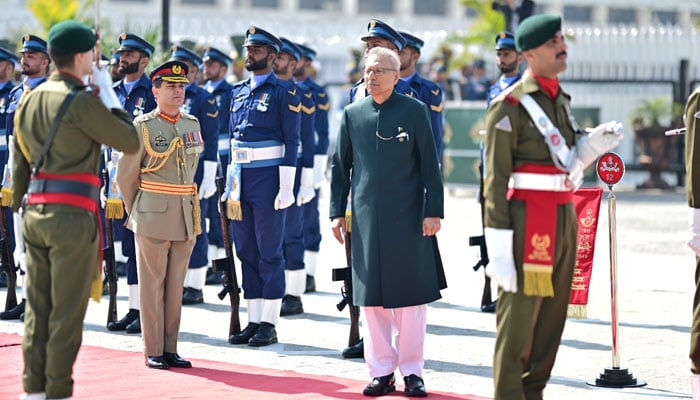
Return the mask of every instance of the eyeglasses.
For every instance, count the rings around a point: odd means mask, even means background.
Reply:
[[[374,72],[375,76],[382,76],[388,72],[391,71],[396,72],[397,70],[396,69],[382,68],[369,68],[364,70],[364,74],[367,76]]]

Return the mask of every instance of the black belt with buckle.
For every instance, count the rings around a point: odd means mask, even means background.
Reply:
[[[72,194],[90,198],[95,200],[99,198],[99,188],[87,183],[71,180],[58,180],[36,179],[32,179],[29,184],[27,194],[42,193],[61,193]]]

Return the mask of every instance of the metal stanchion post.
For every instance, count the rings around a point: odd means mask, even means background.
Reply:
[[[638,380],[626,369],[620,368],[618,324],[617,289],[617,265],[616,242],[616,199],[613,186],[621,180],[624,174],[624,162],[616,153],[606,153],[598,160],[597,169],[599,178],[608,185],[608,208],[609,230],[610,264],[611,290],[612,359],[612,368],[606,368],[595,381],[590,381],[586,383],[593,386],[613,388],[639,387],[647,384],[643,381]]]

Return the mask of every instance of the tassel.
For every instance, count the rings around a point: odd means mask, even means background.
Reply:
[[[194,225],[194,232],[196,236],[200,235],[202,233],[201,218],[201,214],[200,201],[196,190],[193,196],[194,200],[194,206],[193,210],[195,227]]]
[[[226,205],[227,203],[227,208],[226,213],[229,220],[242,221],[242,212],[241,205],[240,201],[228,199]]]
[[[584,304],[569,304],[567,312],[567,316],[568,318],[579,319],[586,319],[587,317],[587,306]]]
[[[10,207],[12,204],[13,191],[12,188],[3,186],[1,190],[0,191],[0,205],[3,207]]]
[[[110,199],[112,198],[106,200],[105,209],[105,217],[111,219],[122,219],[124,216],[124,212],[123,201],[119,199]]]
[[[532,270],[535,268],[528,268],[527,263],[522,270],[524,271],[523,290],[524,294],[528,296],[549,297],[554,297],[554,291],[551,280],[552,278],[551,270],[546,271],[538,270]]]
[[[351,211],[346,211],[345,218],[346,227],[346,231],[347,233],[351,233],[352,221],[352,215]]]
[[[103,288],[102,277],[102,270],[101,266],[98,266],[97,271],[93,280],[91,283],[90,296],[95,302],[99,303],[101,299],[102,295]]]

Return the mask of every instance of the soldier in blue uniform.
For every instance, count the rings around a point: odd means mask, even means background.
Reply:
[[[406,32],[398,32],[403,36],[406,41],[406,46],[400,51],[399,55],[401,63],[400,79],[408,83],[417,94],[419,99],[428,107],[433,135],[438,155],[438,159],[442,164],[443,138],[443,95],[441,87],[435,83],[421,76],[416,70],[416,66],[421,54],[421,49],[424,44],[423,40]]]
[[[496,82],[489,87],[487,98],[487,105],[501,93],[501,92],[521,78],[519,67],[522,60],[522,55],[516,50],[514,37],[512,33],[506,31],[502,31],[497,35],[495,40],[496,44],[495,48],[498,67],[502,74]]]
[[[172,46],[171,59],[184,62],[188,67],[187,77],[189,81],[185,86],[185,101],[181,108],[182,112],[195,116],[199,121],[202,137],[204,141],[204,151],[200,155],[194,181],[198,186],[200,205],[201,226],[205,227],[210,203],[208,201],[216,192],[215,178],[217,171],[218,134],[219,130],[218,107],[215,98],[208,92],[196,84],[196,76],[203,62],[202,58],[192,50],[179,46]],[[205,281],[207,267],[209,263],[208,252],[208,239],[205,228],[197,237],[195,245],[191,255],[188,270],[185,278],[182,304],[187,305],[203,303],[203,288]]]
[[[300,131],[300,114],[302,105],[295,84],[275,77],[271,69],[282,45],[277,37],[257,27],[249,27],[244,44],[246,48],[245,67],[253,73],[250,78],[234,85],[230,129],[232,143],[229,170],[229,192],[227,213],[231,223],[235,248],[242,265],[242,285],[248,308],[248,324],[240,334],[232,335],[229,339],[230,344],[247,344],[251,346],[263,346],[278,342],[275,326],[279,318],[281,303],[285,290],[284,272],[283,237],[286,209],[295,202],[293,191]]]
[[[301,100],[301,127],[300,132],[301,150],[298,154],[296,166],[297,167],[294,187],[294,191],[297,201],[286,210],[284,241],[285,273],[286,292],[281,305],[281,317],[303,313],[303,306],[300,295],[306,290],[306,278],[304,260],[304,237],[303,206],[316,196],[313,185],[315,143],[314,134],[315,104],[313,100],[313,94],[308,87],[300,82],[296,82],[298,93]],[[274,63],[273,71],[280,79],[292,82],[293,72],[301,57],[301,49],[287,38],[281,37],[282,47]]]
[[[120,56],[120,52],[116,51],[116,49],[111,50],[111,55],[109,60],[109,64],[110,72],[113,82],[116,82],[124,78],[124,74],[119,72]]]
[[[294,72],[294,77],[297,82],[301,82],[311,90],[315,104],[314,120],[315,138],[314,167],[314,179],[315,197],[302,206],[304,211],[304,243],[305,247],[304,258],[304,265],[306,273],[306,284],[305,293],[315,292],[315,275],[318,255],[322,238],[320,228],[320,216],[318,208],[319,188],[326,183],[326,175],[329,141],[329,132],[328,111],[330,107],[330,102],[325,89],[311,78],[309,71],[317,53],[308,46],[296,43],[303,55]]]
[[[14,115],[19,101],[23,94],[32,90],[47,80],[48,71],[50,63],[46,40],[34,35],[26,34],[22,37],[21,59],[20,57],[21,73],[24,77],[22,82],[10,90],[8,107],[6,111],[5,132],[2,138],[3,144],[0,148],[3,162],[7,163],[7,143],[11,143],[10,139],[14,132]],[[19,263],[21,270],[17,278],[21,280],[25,277],[23,244],[20,230],[21,224],[21,218],[18,213],[9,214],[6,215],[8,223],[9,237],[15,253],[15,261]],[[18,286],[22,286],[22,299],[17,306],[9,310],[0,312],[0,319],[10,320],[15,319],[23,320],[26,302],[26,285],[22,281],[18,281]],[[4,191],[9,194],[8,188]]]
[[[18,64],[19,60],[15,53],[7,49],[0,47],[0,153],[5,153],[0,156],[0,161],[2,161],[3,165],[7,165],[6,158],[7,143],[4,142],[6,137],[5,133],[6,129],[6,117],[8,112],[10,99],[10,92],[16,84],[12,81],[16,64]],[[0,287],[6,287],[7,283],[7,278],[5,274],[1,272],[0,277]],[[6,218],[10,218],[12,212],[8,210]]]
[[[205,80],[204,89],[214,97],[218,106],[219,138],[219,152],[221,171],[226,171],[229,154],[228,126],[230,117],[232,85],[226,81],[226,75],[232,61],[230,57],[218,49],[211,47],[206,47],[202,56],[204,64],[203,73]],[[209,219],[208,232],[210,260],[222,258],[225,254],[218,207],[218,196],[213,196],[207,200],[209,203],[207,217]],[[205,284],[219,284],[221,280],[221,273],[215,273],[209,268]]]
[[[132,33],[122,33],[119,37],[120,47],[116,50],[120,55],[119,72],[124,74],[124,78],[113,85],[114,91],[127,112],[135,118],[153,110],[156,106],[155,98],[152,92],[152,82],[144,72],[155,47],[142,38]],[[125,224],[127,217],[125,213],[123,220],[114,222],[115,238],[121,238],[121,253],[126,259],[126,272],[129,289],[129,310],[125,316],[118,321],[109,324],[107,328],[112,331],[118,331],[125,330],[129,333],[141,333],[141,327],[138,282],[134,236],[132,231],[125,228]],[[118,243],[115,243],[115,253],[119,253]]]

